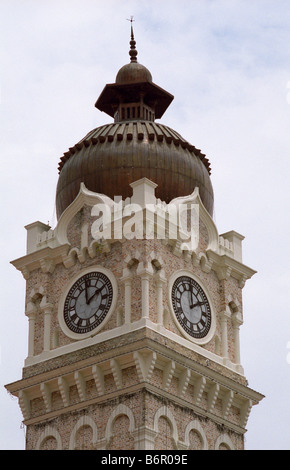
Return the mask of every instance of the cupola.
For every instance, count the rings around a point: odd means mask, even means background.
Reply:
[[[81,183],[84,183],[87,189],[111,197],[120,196],[124,199],[132,196],[131,183],[145,177],[157,185],[155,193],[156,197],[167,203],[177,197],[190,195],[198,186],[201,199],[207,211],[212,217],[214,196],[210,176],[210,164],[205,154],[187,141],[177,132],[171,128],[154,120],[161,118],[173,99],[173,95],[153,83],[150,71],[144,66],[138,63],[136,45],[132,25],[129,55],[131,61],[119,69],[114,83],[106,85],[95,104],[96,108],[110,116],[114,121],[91,130],[82,140],[69,148],[60,159],[59,168],[59,176],[56,194],[56,210],[58,218],[78,195]]]

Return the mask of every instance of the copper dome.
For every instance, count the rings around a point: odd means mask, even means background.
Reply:
[[[72,147],[62,157],[59,166],[59,176],[56,194],[56,204],[57,218],[72,203],[79,191],[82,181],[89,190],[112,197],[120,196],[124,199],[132,195],[131,183],[145,177],[157,184],[156,197],[168,203],[174,198],[191,194],[198,186],[202,202],[209,213],[213,215],[213,190],[210,178],[210,165],[206,156],[180,136],[177,132],[166,126],[155,122],[155,118],[161,117],[173,99],[172,95],[153,83],[150,71],[137,62],[134,37],[132,32],[130,44],[131,63],[126,65],[119,70],[115,83],[106,85],[95,105],[100,110],[113,117],[115,122],[97,128],[88,133],[81,141]]]
[[[155,196],[168,203],[175,197],[190,195],[198,185],[202,202],[209,213],[213,215],[213,190],[210,178],[210,167],[208,159],[200,151],[191,145],[173,130],[164,125],[146,121],[132,121],[104,125],[93,130],[81,141],[64,154],[59,165],[60,174],[57,187],[56,204],[58,218],[68,205],[73,202],[79,191],[82,181],[89,190],[104,194],[114,199],[114,196],[132,197],[131,183],[141,178],[146,177],[158,185]]]
[[[117,74],[116,78],[115,83],[119,84],[123,84],[141,82],[152,82],[152,76],[149,70],[143,65],[136,62],[130,62],[122,67]]]

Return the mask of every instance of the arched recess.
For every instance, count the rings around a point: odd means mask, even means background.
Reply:
[[[215,450],[234,450],[234,446],[231,440],[227,434],[221,434],[216,441],[215,446]]]
[[[95,423],[91,417],[87,416],[81,416],[75,425],[72,431],[70,436],[69,449],[72,450],[76,450],[77,448],[77,434],[79,430],[83,427],[90,427],[92,431],[92,446],[93,450],[96,446],[97,440],[97,427]]]
[[[43,432],[41,434],[36,444],[35,450],[44,450],[43,446],[45,442],[46,441],[50,438],[54,439],[55,441],[55,445],[53,449],[50,450],[62,450],[62,442],[61,437],[57,430],[51,426],[47,426]]]
[[[208,443],[205,432],[204,431],[199,421],[197,420],[192,420],[187,426],[185,430],[185,443],[188,448],[190,445],[190,433],[191,431],[195,431],[198,435],[200,439],[202,446],[201,450],[208,450]]]
[[[116,419],[124,415],[129,419],[129,433],[132,434],[135,430],[135,419],[132,410],[127,406],[123,404],[119,404],[113,411],[110,416],[107,422],[105,434],[106,444],[108,445],[113,437],[114,436],[113,431],[114,421],[115,423]]]
[[[168,408],[167,406],[162,406],[164,407],[159,408],[155,414],[154,419],[154,432],[155,430],[157,437],[159,434],[159,419],[161,418],[165,418],[169,423],[171,427],[171,431],[172,433],[171,437],[173,440],[175,449],[178,449],[178,434],[177,425],[174,417],[172,413]]]

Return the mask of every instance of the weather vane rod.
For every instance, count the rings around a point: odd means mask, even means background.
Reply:
[[[137,55],[138,53],[136,49],[136,42],[134,38],[133,27],[133,22],[135,21],[133,16],[131,16],[130,19],[126,19],[131,22],[131,34],[130,49],[129,54],[131,58],[131,62],[137,62]]]

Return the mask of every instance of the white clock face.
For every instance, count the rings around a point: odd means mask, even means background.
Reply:
[[[209,302],[202,288],[194,279],[189,276],[184,275],[177,278],[172,286],[171,299],[174,312],[178,321],[181,326],[191,337],[200,339],[205,337],[209,332],[211,325],[211,310]]]
[[[85,274],[76,281],[70,289],[67,295],[64,305],[64,320],[67,327],[74,333],[82,334],[90,332],[103,322],[112,304],[113,288],[110,280],[104,273],[95,271]]]

